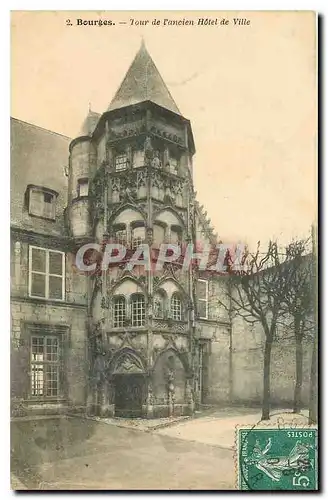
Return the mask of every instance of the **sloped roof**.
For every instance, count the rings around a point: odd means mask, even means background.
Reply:
[[[83,123],[79,133],[79,136],[85,136],[92,135],[101,116],[102,115],[89,109],[88,115],[86,117]]]
[[[149,100],[177,114],[181,114],[162,78],[156,66],[146,48],[143,41],[141,46],[132,63],[122,83],[111,102],[108,111],[116,109]]]
[[[215,231],[213,225],[212,227],[211,221],[208,217],[207,211],[205,211],[203,205],[200,205],[196,199],[195,201],[196,223],[206,241],[214,246],[220,242],[218,235]],[[200,234],[197,234],[197,238],[202,239]]]
[[[64,210],[67,204],[68,180],[65,174],[65,169],[68,165],[69,149],[70,138],[17,119],[11,118],[11,225],[40,233],[62,236],[64,232]],[[56,205],[56,221],[50,221],[35,217],[29,217],[24,198],[26,189],[29,184],[41,186],[51,189],[59,193]]]

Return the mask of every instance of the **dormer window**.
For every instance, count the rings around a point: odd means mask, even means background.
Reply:
[[[55,220],[56,216],[56,200],[58,193],[49,188],[43,187],[41,186],[29,185],[27,186],[26,195],[27,204],[29,215],[30,215],[47,219],[51,220]]]
[[[78,196],[81,197],[88,196],[88,194],[89,184],[88,179],[84,178],[85,179],[79,179],[78,182]]]
[[[45,203],[49,203],[49,204],[53,203],[53,195],[49,193],[44,193],[44,201]]]
[[[127,154],[125,153],[119,153],[115,158],[115,170],[117,171],[121,171],[126,170],[128,165],[128,161]]]

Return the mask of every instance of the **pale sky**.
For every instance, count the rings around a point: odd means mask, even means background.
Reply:
[[[308,12],[152,12],[31,12],[12,12],[12,116],[74,138],[78,132],[91,104],[92,110],[102,113],[106,110],[139,48],[142,35],[148,50],[183,115],[191,120],[196,146],[194,161],[194,182],[199,202],[204,205],[220,238],[227,242],[241,241],[252,245],[259,240],[264,242],[273,237],[283,243],[309,234],[311,223],[316,219],[317,159],[316,149],[317,131],[315,14]],[[199,17],[231,21],[228,26],[152,26],[152,19],[187,19],[197,21]],[[92,20],[113,20],[116,26],[76,26],[77,18]],[[233,26],[234,17],[250,19],[250,26]],[[130,18],[150,21],[147,26],[130,26]],[[74,26],[66,26],[69,18]]]

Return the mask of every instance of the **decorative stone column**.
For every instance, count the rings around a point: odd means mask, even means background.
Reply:
[[[153,228],[149,227],[147,227],[146,236],[146,241],[150,248],[152,246],[153,242]]]
[[[192,387],[192,380],[188,379],[186,381],[186,400],[187,404],[188,414],[191,415],[193,414],[195,409],[195,405],[193,396]]]
[[[169,370],[168,375],[168,416],[170,417],[174,415],[175,392],[174,379],[174,375],[173,370]]]
[[[90,416],[94,414],[95,400],[94,395],[94,391],[90,384],[87,397],[86,408],[86,413],[89,417]]]
[[[106,381],[104,381],[100,387],[99,392],[100,399],[99,404],[99,413],[101,417],[108,417],[110,416],[110,412],[108,394],[108,386]]]
[[[107,417],[114,417],[115,415],[115,385],[113,380],[108,380],[110,381],[106,381],[107,387],[107,393],[106,391],[107,399],[106,409],[107,413]]]
[[[152,381],[150,377],[149,377],[148,381],[147,396],[147,408],[146,410],[148,419],[154,418],[154,411],[153,405],[154,401],[153,394],[153,390]]]

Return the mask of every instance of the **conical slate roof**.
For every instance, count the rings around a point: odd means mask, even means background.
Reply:
[[[141,46],[132,63],[122,83],[111,102],[108,111],[149,100],[180,115],[180,112],[154,63],[145,46],[143,41]]]
[[[80,130],[79,135],[83,136],[86,135],[92,135],[95,129],[101,115],[100,114],[89,109],[88,115],[87,116],[84,121]]]

